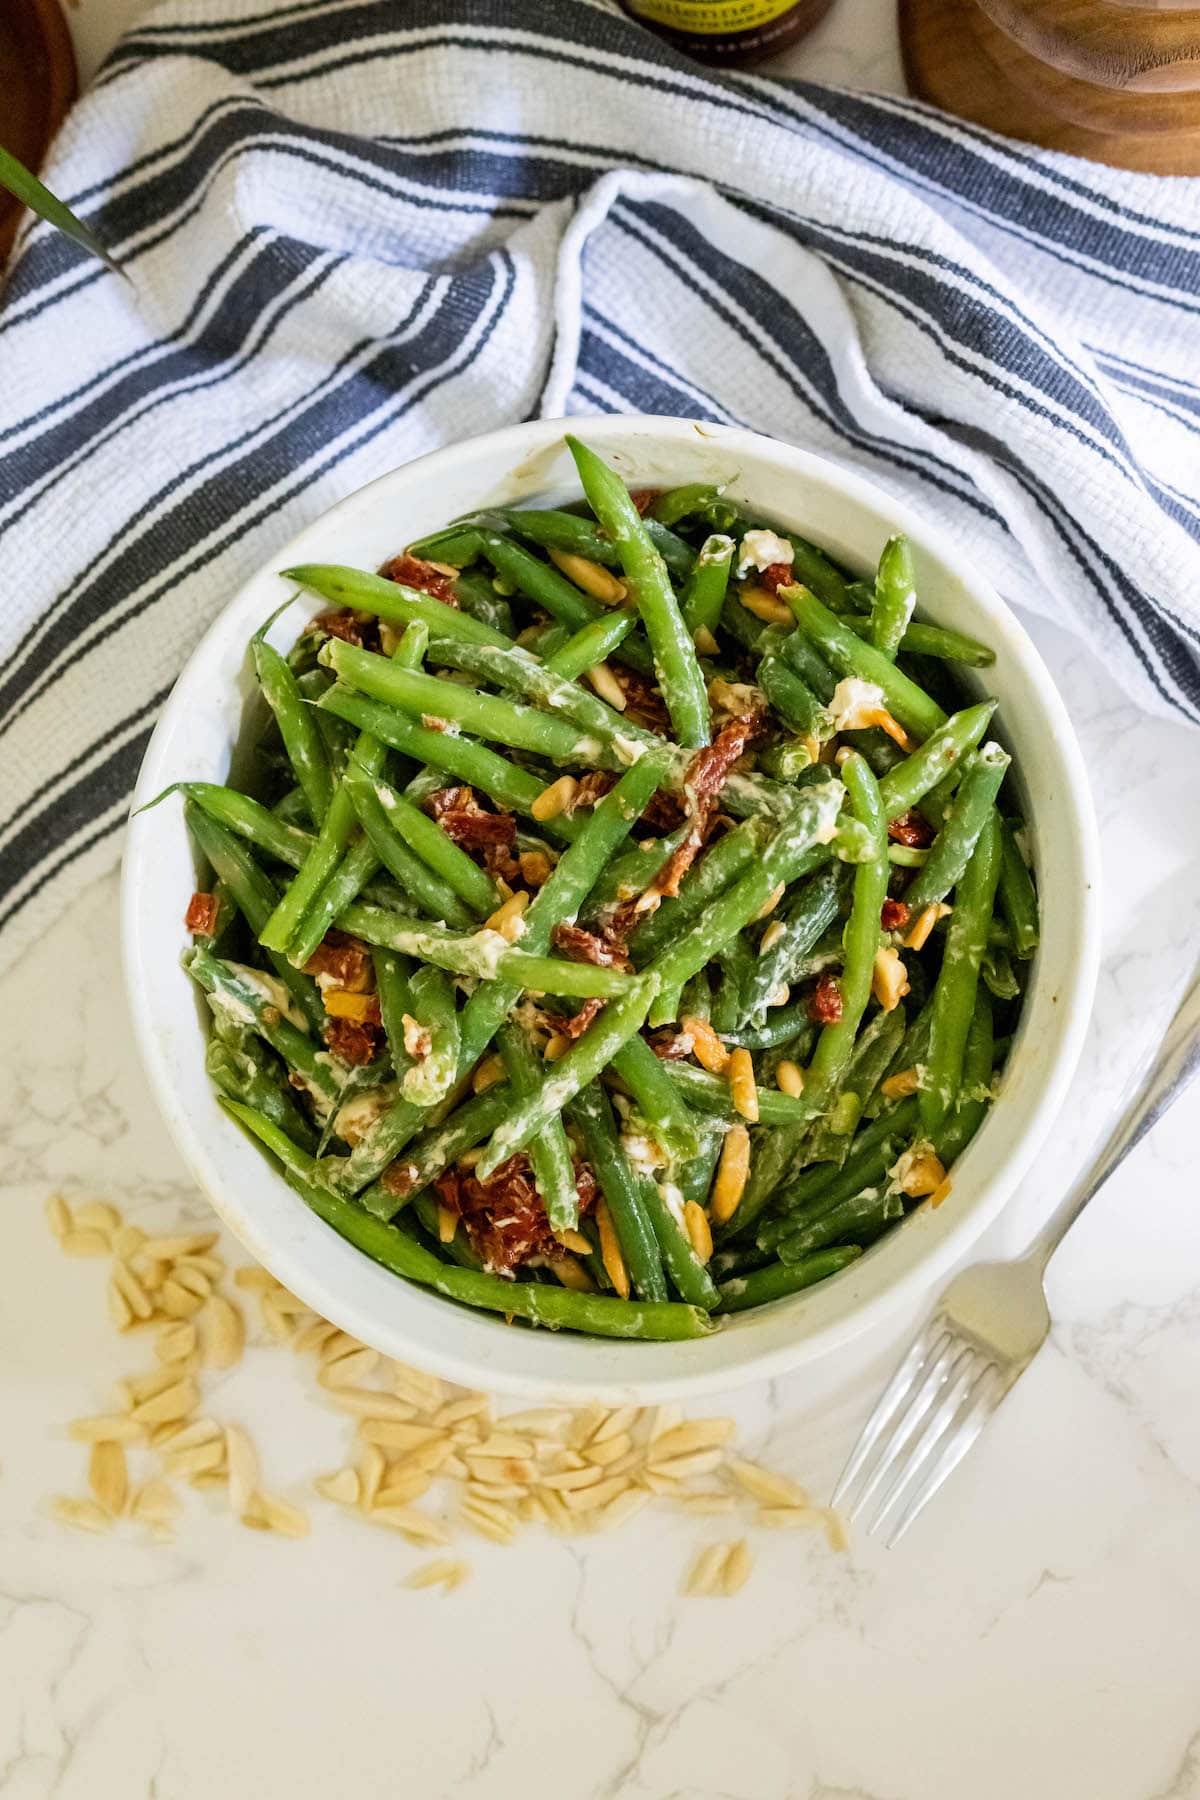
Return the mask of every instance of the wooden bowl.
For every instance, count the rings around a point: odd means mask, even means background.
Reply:
[[[1125,168],[1168,174],[1200,174],[1200,5],[1165,8],[1107,0],[898,0],[902,41],[908,84],[920,97],[1002,133]]]
[[[31,169],[38,170],[49,144],[77,92],[77,77],[72,42],[57,0],[4,0],[0,7],[0,91],[4,97],[1,135],[4,146]],[[0,190],[0,262],[10,249],[21,213],[20,204]]]

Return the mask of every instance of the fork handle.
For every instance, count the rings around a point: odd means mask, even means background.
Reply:
[[[1044,1267],[1073,1224],[1119,1163],[1166,1112],[1200,1070],[1200,973],[1196,974],[1183,997],[1149,1067],[1119,1121],[1091,1166],[1065,1197],[1035,1239],[1027,1255]]]

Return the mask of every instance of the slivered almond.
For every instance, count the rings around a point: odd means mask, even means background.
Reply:
[[[199,1445],[221,1440],[223,1436],[223,1429],[213,1418],[203,1417],[174,1430],[167,1441],[172,1453],[189,1450]]]
[[[795,1529],[810,1528],[824,1523],[823,1513],[820,1509],[809,1506],[770,1506],[760,1508],[756,1516],[756,1524],[771,1529]]]
[[[827,1539],[831,1549],[838,1552],[846,1552],[849,1548],[849,1539],[845,1523],[841,1515],[834,1508],[824,1508],[823,1513]]]
[[[512,1511],[500,1503],[476,1499],[463,1500],[459,1513],[485,1535],[493,1537],[495,1541],[508,1542],[515,1536],[520,1522]]]
[[[176,1449],[174,1445],[170,1446],[164,1456],[163,1464],[165,1473],[176,1480],[189,1480],[198,1475],[214,1473],[223,1467],[225,1460],[225,1446],[223,1437],[218,1437],[187,1449]]]
[[[176,1384],[180,1378],[178,1370],[169,1366],[158,1370],[149,1371],[128,1377],[116,1385],[115,1389],[122,1403],[131,1408]]]
[[[778,1089],[790,1097],[797,1098],[802,1094],[804,1086],[803,1072],[795,1062],[789,1059],[783,1059],[777,1064],[775,1074]]]
[[[731,1051],[728,1067],[728,1076],[731,1100],[736,1110],[743,1118],[755,1123],[759,1116],[759,1104],[752,1060],[748,1049],[740,1047]]]
[[[366,1348],[360,1341],[344,1331],[335,1330],[332,1336],[327,1337],[320,1350],[319,1357],[322,1366]]]
[[[45,1210],[50,1229],[54,1235],[61,1243],[74,1227],[74,1220],[71,1208],[62,1194],[56,1193],[49,1196],[45,1204]]]
[[[924,948],[935,926],[941,918],[949,915],[953,908],[943,902],[932,902],[919,911],[903,941],[904,947],[919,951]]]
[[[718,1448],[700,1450],[667,1459],[661,1459],[656,1445],[654,1462],[649,1466],[657,1476],[680,1480],[686,1480],[698,1475],[710,1473],[721,1465],[724,1453]]]
[[[200,1398],[199,1391],[194,1381],[188,1377],[154,1394],[133,1408],[133,1417],[141,1424],[162,1424],[185,1418],[193,1411]]]
[[[453,1456],[453,1445],[444,1435],[440,1434],[431,1441],[405,1454],[392,1465],[394,1471],[405,1476],[433,1472],[441,1469],[460,1478],[466,1475],[466,1465]]]
[[[707,1263],[713,1254],[713,1242],[708,1217],[701,1206],[694,1200],[688,1200],[683,1207],[683,1222],[694,1252],[701,1262]]]
[[[90,1498],[67,1495],[55,1495],[49,1503],[49,1511],[58,1522],[77,1530],[86,1531],[98,1535],[108,1531],[112,1524],[111,1515],[96,1501]]]
[[[106,1291],[106,1306],[111,1322],[120,1333],[132,1329],[135,1319],[132,1309],[115,1281],[110,1277]]]
[[[756,920],[767,918],[777,907],[786,890],[786,884],[781,881],[771,892],[764,904],[754,916]]]
[[[593,1464],[580,1469],[544,1474],[540,1477],[540,1486],[558,1492],[569,1492],[587,1488],[598,1484],[602,1478],[602,1470]]]
[[[880,1086],[880,1094],[887,1099],[898,1099],[916,1093],[920,1086],[920,1071],[914,1066],[900,1071],[884,1080]]]
[[[406,1505],[424,1495],[431,1487],[433,1476],[426,1474],[411,1475],[388,1470],[376,1496],[377,1500],[393,1505]]]
[[[738,596],[743,607],[765,623],[792,627],[795,622],[789,607],[766,587],[743,587]]]
[[[511,1433],[502,1431],[493,1431],[490,1436],[473,1451],[474,1455],[485,1457],[505,1457],[532,1458],[536,1452],[532,1440]]]
[[[668,1403],[659,1406],[655,1411],[651,1424],[648,1442],[655,1443],[679,1426],[683,1420],[682,1408],[677,1403]]]
[[[767,927],[763,934],[759,944],[759,955],[764,954],[771,950],[784,934],[785,928],[783,921],[774,919]]]
[[[606,1505],[618,1495],[628,1490],[630,1484],[626,1476],[622,1475],[602,1480],[592,1487],[570,1490],[560,1494],[564,1504],[572,1513],[589,1511]]]
[[[725,1135],[719,1164],[710,1200],[710,1217],[717,1224],[726,1223],[736,1212],[748,1179],[750,1156],[750,1140],[745,1125],[732,1125]]]
[[[804,1489],[786,1477],[745,1460],[735,1459],[728,1464],[730,1474],[743,1489],[766,1506],[781,1507],[808,1507],[809,1497]]]
[[[247,1264],[239,1267],[235,1272],[233,1278],[235,1285],[242,1289],[261,1293],[276,1290],[280,1285],[277,1280],[267,1269],[255,1264]]]
[[[171,1277],[163,1282],[160,1298],[161,1309],[170,1316],[182,1319],[189,1318],[199,1311],[205,1296],[197,1294],[184,1284]]]
[[[387,1461],[382,1451],[377,1445],[366,1445],[359,1455],[357,1469],[359,1480],[359,1505],[362,1510],[369,1510],[374,1503],[387,1470]]]
[[[661,1497],[672,1498],[682,1498],[686,1493],[686,1485],[675,1477],[660,1474],[649,1468],[642,1471],[638,1478],[639,1482],[651,1492]]]
[[[578,782],[571,775],[564,775],[546,786],[533,800],[530,807],[531,815],[541,822],[560,816],[573,802],[578,789]]]
[[[731,1439],[735,1431],[734,1421],[726,1418],[687,1420],[654,1440],[654,1461],[656,1465],[663,1460],[723,1446]]]
[[[589,1239],[580,1231],[568,1228],[557,1234],[557,1240],[566,1249],[574,1253],[585,1257],[591,1253],[592,1245]]]
[[[144,1434],[141,1426],[129,1413],[76,1418],[67,1427],[68,1436],[77,1441],[93,1443],[103,1441],[125,1443],[139,1441]]]
[[[361,1420],[358,1429],[359,1435],[364,1443],[373,1444],[385,1449],[405,1451],[415,1451],[436,1442],[445,1442],[444,1434],[431,1427],[407,1422],[373,1417]]]
[[[450,1533],[440,1521],[412,1507],[390,1504],[381,1496],[369,1512],[370,1522],[380,1524],[398,1532],[412,1543],[441,1545],[450,1542]]]
[[[356,1387],[373,1373],[379,1361],[378,1353],[372,1349],[360,1348],[335,1359],[323,1359],[317,1377],[320,1384],[329,1389]]]
[[[496,932],[510,943],[515,944],[525,930],[523,915],[529,903],[530,896],[526,890],[522,889],[515,892],[485,920],[483,929],[489,929]]]
[[[410,1404],[387,1392],[372,1388],[338,1387],[329,1390],[332,1402],[341,1410],[356,1416],[399,1422],[408,1422],[417,1417],[416,1409]]]
[[[141,1523],[161,1526],[171,1524],[180,1510],[180,1499],[167,1481],[155,1476],[142,1484],[134,1493],[129,1506],[129,1517]]]
[[[446,1593],[461,1585],[468,1575],[468,1566],[462,1559],[436,1559],[411,1572],[402,1582],[403,1587],[415,1590],[421,1590],[440,1585]]]
[[[437,1377],[398,1362],[392,1362],[391,1367],[391,1378],[394,1392],[401,1397],[411,1399],[416,1406],[431,1411],[444,1402],[446,1395],[445,1384]]]
[[[634,1405],[614,1409],[593,1432],[588,1440],[589,1447],[598,1445],[617,1437],[623,1437],[628,1434],[636,1422],[640,1409]]]
[[[205,1360],[215,1369],[223,1370],[235,1366],[240,1360],[244,1350],[245,1336],[244,1320],[241,1311],[222,1294],[212,1293],[200,1315],[200,1323],[203,1336]]]
[[[155,1346],[156,1355],[162,1364],[169,1365],[187,1361],[195,1353],[197,1346],[197,1334],[195,1325],[187,1320],[165,1324],[159,1331]]]
[[[746,1583],[753,1569],[753,1557],[745,1538],[736,1541],[729,1549],[721,1572],[720,1583],[721,1592],[728,1597],[736,1594]]]
[[[113,1518],[119,1517],[124,1510],[129,1492],[126,1458],[122,1443],[113,1439],[103,1439],[94,1442],[89,1456],[88,1477],[89,1485],[96,1500]]]
[[[476,1418],[490,1411],[490,1402],[487,1396],[480,1394],[473,1394],[460,1399],[448,1402],[433,1414],[432,1425],[442,1428],[449,1428],[471,1418]]]
[[[717,1516],[734,1512],[735,1502],[733,1496],[717,1492],[703,1492],[685,1495],[680,1502],[682,1509],[696,1516]]]
[[[618,1437],[592,1443],[583,1452],[585,1459],[588,1463],[601,1468],[617,1463],[628,1453],[632,1446],[632,1438],[627,1432]]]
[[[618,1297],[625,1300],[629,1297],[631,1289],[630,1280],[619,1238],[606,1200],[602,1197],[597,1200],[595,1211],[596,1226],[599,1234],[601,1261]]]
[[[111,1250],[108,1237],[100,1232],[72,1228],[60,1240],[62,1248],[66,1254],[83,1257],[108,1256]]]
[[[600,1530],[607,1530],[619,1527],[650,1503],[652,1496],[646,1491],[629,1487],[601,1507],[594,1521],[595,1527]]]
[[[484,1058],[476,1068],[472,1077],[472,1089],[477,1096],[505,1079],[505,1071],[503,1061],[497,1053]]]
[[[697,1015],[688,1015],[680,1020],[681,1031],[692,1038],[693,1052],[701,1066],[711,1073],[724,1074],[730,1062],[730,1052],[709,1021]]]
[[[551,561],[577,586],[606,605],[618,605],[626,596],[626,585],[601,564],[575,553],[551,547],[548,552]]]
[[[124,1224],[115,1232],[112,1242],[113,1254],[127,1260],[136,1255],[146,1241],[146,1233],[138,1226],[131,1224]]]
[[[627,704],[625,692],[615,675],[605,662],[587,670],[587,679],[597,695],[617,712],[624,712]]]
[[[107,1203],[99,1201],[87,1201],[74,1208],[74,1217],[76,1225],[82,1228],[97,1231],[109,1238],[118,1230],[121,1224],[121,1218],[116,1209]]]
[[[292,1347],[298,1354],[313,1350],[320,1351],[323,1347],[337,1332],[337,1327],[315,1315],[312,1320],[298,1330],[292,1341]]]
[[[213,1249],[219,1240],[219,1233],[214,1230],[184,1234],[164,1235],[147,1239],[142,1248],[142,1254],[159,1261],[173,1261],[180,1257],[205,1253]]]
[[[308,1535],[310,1527],[307,1515],[298,1507],[276,1496],[260,1491],[252,1496],[240,1516],[243,1524],[253,1528],[293,1538],[301,1538]]]
[[[229,1502],[231,1509],[240,1516],[257,1490],[258,1480],[258,1457],[248,1433],[240,1426],[233,1424],[224,1428],[224,1447],[228,1478]]]
[[[698,1553],[686,1572],[682,1588],[685,1594],[694,1597],[711,1596],[719,1587],[729,1547],[721,1542],[704,1548]]]
[[[559,1436],[565,1427],[568,1415],[555,1408],[536,1408],[506,1415],[504,1425],[511,1430],[537,1438],[551,1439]]]

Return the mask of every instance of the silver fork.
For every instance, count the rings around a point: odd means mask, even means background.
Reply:
[[[1043,1285],[1046,1265],[1076,1220],[1119,1163],[1172,1104],[1200,1068],[1200,978],[1196,976],[1180,1004],[1146,1074],[1098,1157],[1054,1212],[1025,1254],[1016,1261],[981,1264],[961,1272],[943,1293],[927,1326],[912,1346],[866,1424],[834,1491],[832,1504],[845,1504],[852,1520],[874,1503],[869,1532],[889,1526],[888,1547],[896,1543],[973,1445],[991,1416],[1041,1348],[1052,1324]]]

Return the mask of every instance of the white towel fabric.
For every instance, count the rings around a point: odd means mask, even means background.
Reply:
[[[194,640],[247,573],[335,499],[418,452],[531,415],[638,409],[742,423],[856,466],[912,502],[967,546],[1009,599],[1085,634],[1144,705],[1200,718],[1200,183],[1131,175],[1014,145],[911,101],[697,68],[602,0],[309,0],[257,12],[246,0],[172,0],[124,40],[59,137],[47,179],[104,237],[129,273],[127,284],[41,225],[26,233],[0,306],[0,958],[6,961],[117,856],[128,793],[156,713]]]

